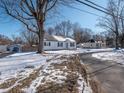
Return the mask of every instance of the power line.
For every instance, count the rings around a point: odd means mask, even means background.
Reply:
[[[96,16],[104,18],[106,17],[101,16],[91,12],[81,9],[78,8],[70,5],[66,5],[66,6],[74,9],[82,12]]]
[[[111,15],[109,12],[108,14],[108,12],[96,7],[84,2],[79,0],[75,0],[78,2],[85,5],[90,7],[96,10],[103,12],[103,13]]]
[[[85,1],[90,3],[94,5],[107,11],[109,10],[107,9],[106,8],[99,5],[89,0],[85,0]]]
[[[107,12],[108,11],[107,9],[99,5],[94,3],[95,3],[88,0],[84,0],[90,3],[92,3],[93,5],[95,5],[95,6],[92,6],[92,5],[86,3],[79,0],[76,0],[78,2],[86,5],[92,8],[105,13],[106,14],[113,16],[112,14]],[[75,7],[68,4],[64,4],[65,6],[78,10],[78,11],[84,12],[84,13],[88,13],[88,14],[94,15],[94,16],[97,16],[102,18],[107,18],[99,15],[85,10],[87,10],[79,9],[80,8]],[[118,17],[119,19],[124,19],[123,17],[115,16],[114,17]],[[104,10],[102,10],[98,8],[97,7],[103,8]],[[107,10],[107,11],[104,11],[104,10]],[[97,6],[96,8],[95,6]]]
[[[102,12],[113,17],[118,17],[116,18],[123,19],[124,21],[124,18],[120,16],[116,16],[110,13],[108,13],[108,12],[101,9],[95,6],[93,6],[80,0],[74,0],[80,3],[90,7],[94,9]],[[102,8],[103,7],[94,3],[94,5],[96,5]],[[89,2],[90,2],[92,1],[86,0]],[[92,3],[93,3],[94,2],[92,2]],[[103,8],[104,10],[104,7]]]

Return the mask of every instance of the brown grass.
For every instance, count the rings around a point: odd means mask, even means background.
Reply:
[[[0,85],[0,89],[3,89],[8,88],[13,85],[14,85],[17,80],[16,78],[12,78],[7,80],[5,80],[7,81],[1,84]]]
[[[88,82],[87,79],[87,74],[85,68],[85,66],[80,63],[80,60],[78,56],[75,56],[71,57],[67,59],[68,58],[66,57],[62,57],[60,58],[61,60],[66,59],[68,60],[66,61],[65,61],[60,64],[59,64],[56,63],[51,65],[54,66],[54,69],[59,69],[64,72],[66,72],[69,74],[65,77],[67,77],[67,79],[63,81],[65,82],[61,84],[58,84],[54,82],[48,82],[43,85],[40,85],[37,89],[37,93],[78,93],[77,85],[78,87],[77,81],[78,77],[79,77],[76,72],[80,73],[84,79]],[[64,69],[65,65],[67,68],[68,69]]]
[[[20,89],[27,87],[29,87],[32,81],[36,79],[39,75],[39,71],[42,69],[40,68],[34,71],[34,72],[29,75],[29,77],[28,77],[23,80],[17,83],[19,83],[19,84],[13,88],[8,91],[8,93],[25,93]]]
[[[62,84],[58,84],[53,82],[48,82],[43,85],[39,86],[37,89],[37,93],[78,93],[77,86],[76,88],[77,84],[77,80],[78,76],[70,74],[70,75],[67,76],[67,80],[63,83]]]
[[[102,88],[100,83],[96,80],[95,79],[91,79],[90,81],[89,79],[89,83],[93,92],[94,93],[105,93],[105,92]]]
[[[80,76],[76,73],[80,73],[86,82],[88,86],[89,83],[93,91],[93,93],[106,93],[101,91],[104,91],[100,88],[100,84],[96,81],[91,79],[90,81],[88,78],[88,76],[85,65],[81,64],[80,62],[80,58],[76,55],[75,55],[71,57],[66,57],[64,56],[58,59],[60,59],[64,61],[60,64],[55,63],[50,65],[54,67],[54,69],[59,69],[61,71],[68,73],[67,77],[66,75],[66,80],[63,80],[63,83],[59,84],[61,83],[51,82],[53,81],[49,82],[51,81],[45,81],[45,78],[44,81],[45,83],[44,84],[39,86],[38,88],[37,86],[37,92],[35,93],[78,93],[78,91],[77,87],[79,86],[77,82],[77,81],[79,77]],[[23,80],[19,82],[20,84],[9,90],[7,93],[24,93],[21,89],[28,87],[29,87],[33,80],[35,80],[39,75],[39,71],[42,71],[42,68],[39,68],[29,75],[29,77],[28,77]],[[7,88],[14,84],[17,80],[15,79],[13,79],[5,83],[0,85],[0,88]],[[66,65],[67,69],[64,69]],[[50,61],[49,59],[48,61]],[[64,73],[63,74],[64,76]]]

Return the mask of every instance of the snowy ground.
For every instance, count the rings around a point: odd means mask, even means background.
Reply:
[[[64,80],[66,80],[69,73],[70,73],[67,69],[66,65],[60,69],[61,68],[56,68],[52,65],[55,64],[61,64],[66,61],[67,62],[69,61],[67,60],[69,56],[64,56],[64,54],[73,54],[82,52],[82,53],[90,51],[91,50],[74,50],[76,51],[70,50],[72,51],[66,50],[62,50],[60,51],[47,51],[47,53],[43,55],[39,54],[34,53],[36,52],[21,53],[17,53],[0,59],[0,93],[6,92],[10,93],[14,93],[11,91],[15,90],[22,91],[28,93],[35,93],[39,87],[45,86],[46,83],[53,82],[60,83],[60,84],[64,82]],[[80,93],[84,90],[84,92],[82,93],[92,93],[92,91],[91,89],[85,81],[80,75],[79,73],[75,72],[73,73],[77,73],[79,75],[79,79],[77,82],[79,86],[78,88]],[[24,83],[27,82],[26,84]],[[16,93],[18,92],[13,92]],[[82,87],[83,85],[83,89]]]
[[[107,60],[116,61],[118,63],[124,64],[124,49],[120,49],[122,50],[114,50],[110,52],[106,52],[96,53],[92,54],[93,57],[103,60]]]
[[[46,51],[46,53],[50,53],[61,54],[65,54],[63,55],[67,54],[67,55],[71,54],[84,53],[96,52],[105,51],[109,51],[114,50],[112,48],[108,48],[98,49],[83,49],[79,48],[75,50],[64,50],[50,51]]]
[[[17,79],[19,78],[18,82],[17,80],[16,83],[14,85],[6,89],[0,89],[0,91],[1,93],[8,90],[17,85],[19,81],[24,79],[29,76],[29,74],[33,72],[34,70],[39,68],[42,65],[46,64],[46,60],[51,59],[49,58],[53,57],[48,55],[47,58],[44,54],[44,56],[42,56],[39,54],[34,53],[30,52],[31,53],[20,53],[14,54],[4,58],[0,59],[0,84],[1,84],[7,81],[8,80],[10,80],[14,78]]]

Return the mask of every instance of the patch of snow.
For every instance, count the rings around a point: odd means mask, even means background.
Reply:
[[[43,68],[41,72],[40,73],[39,77],[36,78],[29,87],[30,88],[26,88],[22,90],[27,93],[36,93],[36,91],[37,87],[46,83],[47,82],[64,83],[63,82],[62,80],[66,80],[66,77],[67,73],[59,70],[60,69],[54,69],[52,65],[51,67],[51,64],[55,63],[59,64],[63,61],[59,59],[58,60],[54,59],[49,62],[45,62],[47,63],[44,65],[43,64]],[[60,56],[59,54],[56,58],[60,57]]]
[[[109,60],[116,61],[118,63],[124,64],[124,51],[123,50],[119,50],[115,51],[115,50],[111,52],[107,52],[97,53],[92,54],[93,57],[103,60]]]
[[[59,36],[53,35],[54,38],[58,41],[65,41],[65,38],[61,36]]]
[[[114,49],[110,48],[98,49],[86,49],[78,48],[74,50],[64,50],[50,51],[46,51],[46,53],[60,54],[63,54],[66,55],[64,54],[68,55],[72,54],[85,53],[97,52],[104,51],[112,51]]]
[[[52,58],[54,56],[50,55],[44,56],[40,54],[32,53],[34,52],[30,52],[28,53],[16,53],[4,58],[1,58],[0,61],[0,84],[4,83],[7,80],[14,78],[21,78],[23,79],[27,77],[36,69],[46,64],[46,60],[48,60]],[[10,89],[18,84],[18,80],[14,85],[9,87],[10,88],[4,89],[0,89],[0,93],[2,91],[4,92]]]
[[[77,82],[79,87],[78,86],[79,93],[92,93],[92,91],[91,87],[87,84],[86,83],[84,80],[84,78],[82,78],[82,77],[79,73],[79,77]]]
[[[35,80],[32,81],[29,87],[26,87],[22,89],[24,92],[29,93],[36,93],[37,89],[40,85],[44,85],[47,82],[53,82],[61,84],[62,83],[66,80],[66,75],[67,77],[68,73],[63,71],[67,69],[66,65],[65,67],[64,65],[63,70],[57,69],[54,68],[53,64],[60,64],[65,61],[67,61],[67,59],[59,59],[63,56],[64,58],[63,53],[68,59],[69,55],[69,54],[73,54],[78,53],[83,51],[84,53],[84,50],[79,50],[79,49],[77,50],[69,50],[53,51],[47,51],[51,54],[43,54],[45,55],[38,54],[34,53],[36,52],[20,53],[16,53],[4,58],[0,59],[0,84],[4,83],[5,82],[9,79],[16,78],[18,79],[15,84],[11,86],[8,88],[4,89],[0,89],[0,92],[6,92],[10,89],[11,89],[19,84],[19,82],[30,76],[29,75],[33,72],[33,71],[41,67],[41,69],[38,75]],[[80,85],[79,89],[80,91],[83,90],[82,87],[83,85],[81,84],[86,84],[83,78],[80,77],[78,83]],[[89,86],[85,86],[84,93],[92,93],[87,91],[91,91],[90,90]],[[68,54],[67,56],[64,54]],[[28,67],[29,65],[29,69]],[[76,71],[75,73],[77,73]]]
[[[72,42],[75,42],[75,40],[71,38],[66,38],[66,40],[68,40]]]
[[[27,55],[36,54],[36,52],[27,52],[25,53],[17,53],[7,56],[8,57],[12,57],[23,56]]]
[[[71,42],[75,42],[75,40],[71,38],[67,38],[60,36],[53,35],[53,36],[57,41],[61,41],[62,42],[67,41],[67,40]]]

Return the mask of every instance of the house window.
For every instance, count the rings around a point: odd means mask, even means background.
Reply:
[[[63,43],[62,42],[58,42],[58,47],[63,47]]]
[[[46,42],[44,42],[44,46],[46,46]]]
[[[70,47],[74,47],[75,45],[75,43],[70,43]]]
[[[61,42],[60,46],[61,44],[61,47],[63,47],[63,43]]]
[[[98,42],[96,45],[97,49],[99,46]]]
[[[51,42],[44,42],[44,46],[51,46]]]
[[[49,46],[51,46],[51,43],[49,41]]]

